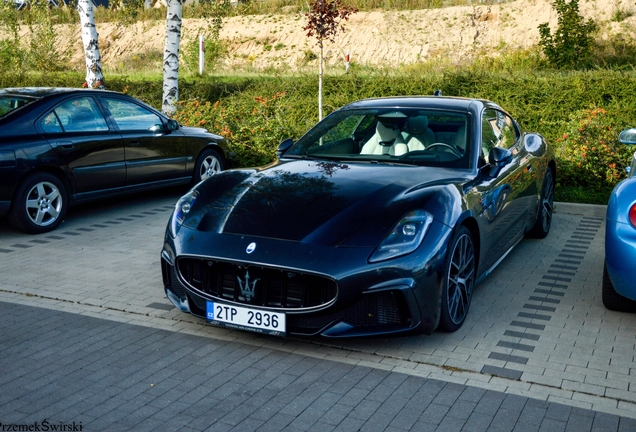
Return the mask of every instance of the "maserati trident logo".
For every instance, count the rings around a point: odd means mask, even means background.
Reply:
[[[260,278],[255,279],[252,281],[250,280],[249,271],[246,271],[245,278],[241,279],[238,275],[237,278],[241,294],[245,297],[248,302],[252,300],[255,295],[255,289],[256,285]]]
[[[256,248],[256,244],[254,241],[247,246],[246,251],[247,254],[251,254]]]

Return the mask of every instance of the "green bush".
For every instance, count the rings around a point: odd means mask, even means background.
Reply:
[[[525,130],[541,133],[554,146],[558,156],[557,200],[606,203],[611,188],[622,176],[622,166],[630,161],[629,147],[615,144],[619,130],[636,125],[636,72],[599,70],[562,73],[528,72],[513,70],[499,71],[491,63],[485,62],[460,68],[427,69],[425,65],[406,68],[401,72],[370,71],[324,76],[324,106],[326,114],[357,99],[394,95],[431,95],[438,88],[445,95],[483,98],[497,102],[519,121]],[[227,137],[236,156],[233,167],[267,164],[274,159],[277,146],[283,138],[297,139],[317,122],[317,87],[314,74],[292,76],[192,76],[181,79],[179,84],[180,104],[176,116],[182,124],[205,127]],[[114,76],[108,76],[108,89],[125,92],[160,109],[162,92],[161,76],[141,78]],[[14,75],[0,73],[0,87],[21,86],[46,86],[79,87],[85,78],[80,72]],[[572,164],[576,157],[583,157],[579,145],[597,146],[586,153],[587,161],[593,154],[600,164],[616,171],[591,170]],[[592,107],[605,110],[604,114],[597,113],[592,124],[583,123],[588,114],[584,107]],[[571,141],[578,129],[583,126],[584,141]],[[571,139],[563,140],[564,133]]]
[[[577,112],[572,115],[563,135],[556,140],[557,153],[560,163],[559,177],[560,183],[570,186],[598,190],[610,191],[618,181],[622,180],[626,175],[625,168],[631,160],[631,150],[626,146],[618,142],[618,134],[623,127],[616,128],[613,120],[604,108],[594,108]]]
[[[290,120],[290,111],[295,108],[289,104],[286,92],[277,92],[271,95],[257,96],[249,99],[241,96],[230,97],[221,101],[212,102],[195,99],[180,102],[178,110],[175,117],[180,123],[207,128],[223,136],[227,139],[230,149],[234,154],[234,165],[241,166],[256,166],[266,164],[274,160],[277,144],[285,138],[299,134],[299,130],[294,130],[294,125]]]

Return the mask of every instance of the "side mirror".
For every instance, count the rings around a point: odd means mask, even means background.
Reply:
[[[167,129],[171,131],[178,130],[179,128],[179,124],[176,120],[170,119],[169,119],[167,123]]]
[[[511,162],[512,158],[512,153],[507,149],[502,148],[498,147],[494,147],[490,150],[488,160],[489,158],[489,163],[493,166],[497,167],[501,167]]]
[[[630,129],[626,129],[622,131],[619,135],[619,142],[623,144],[630,145],[635,145],[636,143],[636,128],[632,128]]]
[[[280,143],[277,149],[277,157],[280,159],[284,154],[294,143],[293,139],[289,138],[287,138]]]

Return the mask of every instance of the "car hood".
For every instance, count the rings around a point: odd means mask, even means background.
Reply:
[[[449,213],[461,211],[461,196],[458,185],[467,180],[467,175],[458,175],[458,170],[414,166],[324,162],[302,160],[276,163],[263,169],[226,171],[196,186],[199,194],[185,225],[203,231],[214,231],[220,233],[262,237],[332,246],[375,247],[391,228],[410,210],[425,209],[442,221],[449,220]]]

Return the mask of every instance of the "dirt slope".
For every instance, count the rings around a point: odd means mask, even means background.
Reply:
[[[502,49],[533,46],[539,41],[538,25],[547,21],[554,30],[557,24],[557,17],[548,0],[521,0],[492,6],[478,5],[428,10],[406,11],[376,11],[354,14],[346,25],[346,32],[338,36],[335,44],[327,44],[325,52],[329,64],[343,64],[346,50],[350,51],[352,61],[375,66],[395,66],[417,62],[429,58],[442,57],[454,62],[478,55],[494,55]],[[299,14],[235,17],[224,22],[221,38],[229,42],[230,54],[225,61],[225,67],[263,69],[269,67],[288,69],[312,67],[314,62],[306,62],[308,49],[316,53],[315,40],[307,38],[303,29],[305,17]],[[100,48],[105,66],[112,66],[124,58],[143,53],[155,53],[160,58],[163,51],[165,22],[141,22],[134,26],[111,24],[98,24]],[[636,5],[630,0],[585,0],[580,2],[581,13],[587,17],[594,17],[601,25],[603,35],[619,32],[628,33],[633,36],[636,25],[636,14],[618,23],[611,20],[617,9],[636,12]],[[68,44],[73,56],[72,63],[81,66],[83,60],[78,27],[59,29],[62,41]],[[203,20],[189,19],[184,21],[182,49],[207,25]]]

